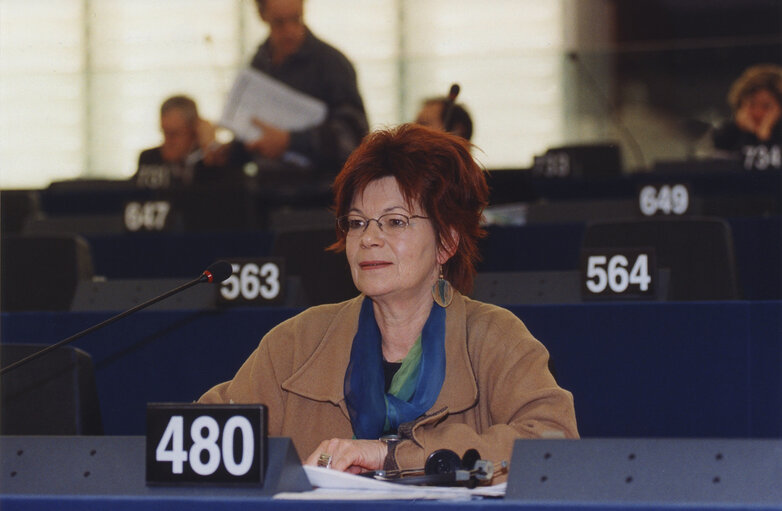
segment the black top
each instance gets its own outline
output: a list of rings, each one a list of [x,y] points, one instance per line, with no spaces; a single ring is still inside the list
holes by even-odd
[[[742,158],[744,168],[749,169],[763,170],[782,167],[782,122],[777,122],[772,131],[770,138],[766,141],[761,141],[755,134],[741,130],[735,122],[730,121],[725,123],[713,132],[712,137],[715,149],[733,153]]]
[[[385,391],[388,392],[392,382],[394,376],[400,368],[403,362],[389,362],[383,359],[383,367],[385,383]]]
[[[242,179],[242,172],[241,168],[228,165],[224,167],[212,166],[206,166],[196,151],[192,152],[183,162],[167,162],[163,159],[162,146],[143,150],[139,156],[137,171],[131,179],[138,186],[143,188],[158,189],[178,188],[183,186],[238,182]]]

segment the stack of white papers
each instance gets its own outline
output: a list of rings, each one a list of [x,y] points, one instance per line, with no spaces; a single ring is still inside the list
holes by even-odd
[[[304,470],[313,486],[318,488],[310,492],[292,493],[279,493],[273,498],[284,499],[315,500],[387,500],[406,499],[468,500],[478,497],[503,497],[505,493],[506,483],[486,487],[486,486],[471,489],[459,487],[414,486],[376,480],[372,478],[324,468],[311,466],[304,466]]]
[[[228,96],[219,124],[231,130],[236,138],[245,142],[251,142],[261,137],[261,130],[252,122],[253,118],[287,131],[301,130],[323,123],[327,114],[327,106],[322,101],[300,92],[261,72],[248,67],[240,72]]]

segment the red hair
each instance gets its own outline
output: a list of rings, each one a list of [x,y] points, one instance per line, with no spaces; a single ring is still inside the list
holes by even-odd
[[[470,144],[463,138],[414,124],[405,124],[395,128],[370,133],[350,156],[333,184],[335,200],[334,209],[337,218],[348,213],[355,195],[362,192],[370,182],[389,176],[394,177],[408,205],[419,204],[434,226],[438,248],[453,247],[453,255],[443,266],[443,275],[454,287],[464,294],[471,292],[475,271],[475,264],[479,259],[478,240],[487,234],[480,224],[483,210],[487,206],[489,193],[483,170],[470,155]],[[328,249],[340,252],[345,249],[346,234],[337,228],[337,241]]]

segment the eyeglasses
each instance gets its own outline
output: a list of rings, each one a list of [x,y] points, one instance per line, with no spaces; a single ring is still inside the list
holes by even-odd
[[[409,216],[398,213],[388,213],[376,218],[367,218],[363,216],[355,214],[347,215],[337,218],[337,227],[348,235],[346,236],[357,236],[366,231],[371,221],[375,221],[382,232],[389,235],[399,235],[410,225],[410,221],[415,218],[428,219],[429,217],[418,215]]]

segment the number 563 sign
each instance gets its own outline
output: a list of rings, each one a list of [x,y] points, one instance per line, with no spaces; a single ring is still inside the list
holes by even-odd
[[[264,258],[260,259],[227,259],[231,264],[233,270],[231,276],[221,283],[218,293],[218,303],[225,305],[257,305],[276,304],[281,302],[284,296],[284,284],[285,280],[284,265],[284,260],[280,258]]]
[[[658,273],[656,266],[655,254],[653,249],[631,249],[589,249],[582,252],[581,267],[582,297],[586,300],[606,298],[648,299],[654,299]]]

